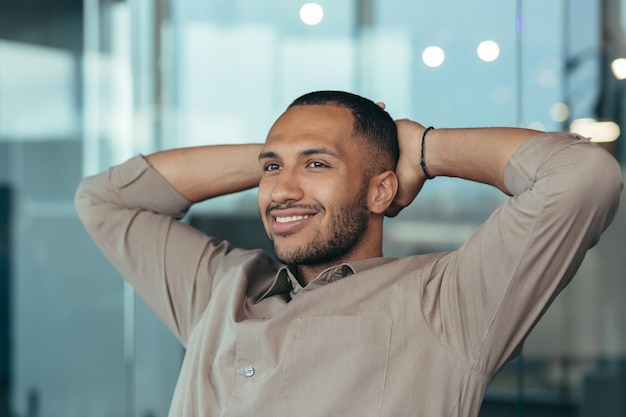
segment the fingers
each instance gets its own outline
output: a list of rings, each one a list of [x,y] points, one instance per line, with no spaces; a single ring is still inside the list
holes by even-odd
[[[387,210],[385,213],[385,216],[390,218],[394,217],[398,215],[402,208],[400,207],[398,207],[394,204],[392,204]]]

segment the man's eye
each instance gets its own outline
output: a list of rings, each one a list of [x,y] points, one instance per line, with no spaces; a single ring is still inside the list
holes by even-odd
[[[267,171],[273,171],[281,169],[279,168],[281,167],[277,164],[273,163],[268,163],[270,164],[266,164],[264,170]]]
[[[327,165],[321,162],[317,161],[313,161],[308,164],[308,167],[313,168],[322,168],[327,167]]]

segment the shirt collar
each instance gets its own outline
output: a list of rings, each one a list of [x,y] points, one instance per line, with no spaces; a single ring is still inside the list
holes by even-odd
[[[342,263],[336,266],[330,267],[323,271],[312,281],[305,287],[301,286],[290,266],[283,266],[278,270],[270,287],[259,299],[263,299],[278,294],[286,295],[289,294],[289,298],[292,299],[301,293],[307,292],[339,280],[349,276],[386,263],[394,260],[394,258],[379,257],[355,261],[348,263]]]

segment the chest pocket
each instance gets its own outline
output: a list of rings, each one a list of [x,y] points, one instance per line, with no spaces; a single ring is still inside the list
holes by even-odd
[[[365,317],[337,316],[298,319],[294,325],[293,331],[285,352],[282,370],[281,387],[282,405],[281,409],[283,417],[305,416],[310,417],[349,416],[368,417],[380,416],[387,366],[392,324],[389,320]]]

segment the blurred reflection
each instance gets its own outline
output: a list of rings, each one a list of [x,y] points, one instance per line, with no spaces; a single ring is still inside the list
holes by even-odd
[[[52,140],[77,137],[79,130],[79,121],[76,98],[77,92],[77,58],[70,53],[61,49],[4,40],[0,40],[0,62],[2,66],[0,73],[0,137],[15,140]],[[33,120],[34,115],[37,119]]]

